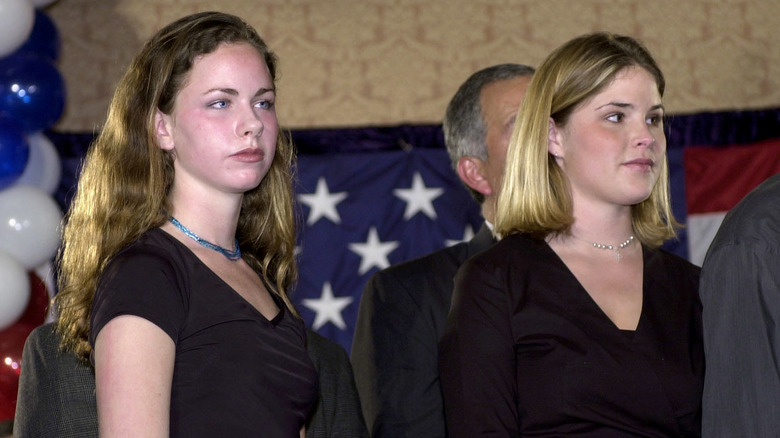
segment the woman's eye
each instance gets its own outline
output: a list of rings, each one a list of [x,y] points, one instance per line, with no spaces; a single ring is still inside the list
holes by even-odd
[[[229,105],[228,101],[224,100],[219,100],[212,102],[209,106],[216,108],[225,108]]]
[[[659,115],[652,115],[647,117],[646,122],[649,125],[655,126],[659,125],[662,121],[662,117]]]
[[[616,123],[621,121],[623,118],[624,117],[623,114],[619,113],[615,113],[610,115],[605,118],[609,121],[614,122]]]
[[[254,106],[257,108],[262,109],[272,109],[274,106],[274,102],[270,100],[260,100],[262,101],[257,101]]]

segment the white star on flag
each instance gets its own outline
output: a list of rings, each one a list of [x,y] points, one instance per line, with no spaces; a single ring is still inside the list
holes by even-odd
[[[468,223],[465,228],[463,237],[461,240],[453,239],[447,239],[444,244],[448,247],[459,243],[464,242],[471,240],[474,236],[474,232],[473,227]]]
[[[311,194],[299,194],[298,198],[300,202],[310,207],[307,225],[311,225],[317,222],[319,219],[324,217],[331,220],[334,224],[341,224],[341,218],[335,206],[342,201],[348,196],[346,192],[330,193],[325,177],[319,177],[315,193]]]
[[[349,249],[361,256],[361,263],[358,273],[362,275],[376,265],[380,270],[390,266],[387,255],[399,246],[399,242],[395,241],[383,242],[379,241],[378,233],[376,227],[370,227],[366,243],[349,243]]]
[[[427,188],[419,172],[415,172],[413,178],[412,187],[409,189],[396,189],[392,192],[407,203],[404,215],[404,219],[409,219],[419,212],[422,212],[432,219],[436,219],[437,217],[435,210],[432,204],[433,200],[442,195],[444,191],[442,188]]]
[[[303,299],[302,304],[316,313],[315,318],[312,325],[312,329],[316,331],[328,322],[332,323],[341,330],[345,330],[347,327],[345,322],[341,313],[345,307],[352,303],[354,299],[353,297],[334,297],[332,288],[329,282],[325,282],[323,286],[322,293],[319,299]]]

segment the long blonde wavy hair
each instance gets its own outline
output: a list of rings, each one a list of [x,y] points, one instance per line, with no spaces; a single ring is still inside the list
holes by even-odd
[[[564,127],[572,113],[579,105],[598,93],[611,83],[619,72],[630,67],[639,67],[648,71],[655,80],[660,96],[664,95],[665,79],[659,67],[643,44],[631,37],[602,32],[579,36],[562,45],[549,55],[534,75],[520,109],[507,154],[505,175],[498,199],[495,230],[501,236],[517,233],[526,233],[538,238],[543,238],[551,234],[568,233],[573,222],[572,202],[568,179],[548,151],[548,137],[550,118],[557,126]],[[651,247],[658,247],[666,240],[675,236],[678,225],[672,214],[669,190],[668,159],[664,156],[659,177],[648,198],[632,207],[632,221],[635,233],[641,242]]]
[[[91,351],[89,341],[89,317],[96,288],[105,267],[113,256],[148,230],[162,225],[167,219],[166,211],[171,211],[168,197],[174,175],[172,155],[158,147],[153,130],[155,111],[172,112],[176,96],[186,80],[196,58],[214,51],[223,43],[249,43],[263,56],[272,78],[276,82],[276,57],[253,28],[238,17],[218,12],[204,12],[184,17],[164,27],[148,41],[134,59],[118,85],[110,105],[106,123],[86,154],[76,192],[64,222],[61,249],[57,257],[59,290],[54,300],[58,313],[57,326],[64,348],[87,360]],[[289,310],[297,315],[287,293],[298,276],[294,258],[295,230],[293,213],[292,170],[294,151],[288,135],[281,133],[278,139],[273,163],[259,186],[244,195],[236,234],[245,261],[264,276],[272,292],[280,296]]]

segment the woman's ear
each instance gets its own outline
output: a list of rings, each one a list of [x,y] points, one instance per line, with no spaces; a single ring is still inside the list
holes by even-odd
[[[158,145],[161,149],[170,151],[174,149],[175,146],[172,134],[173,130],[173,126],[172,117],[163,113],[158,108],[155,113],[154,122],[154,130]]]
[[[563,152],[562,133],[561,131],[552,118],[549,119],[548,134],[548,152],[557,158],[563,158]]]

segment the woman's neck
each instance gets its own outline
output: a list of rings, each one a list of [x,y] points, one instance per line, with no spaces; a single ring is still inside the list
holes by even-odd
[[[606,245],[619,245],[626,242],[634,233],[630,206],[598,209],[574,208],[574,222],[571,227],[569,234],[573,237],[595,243]]]
[[[180,191],[172,190],[170,203],[172,210],[170,216],[175,217],[179,223],[200,237],[214,244],[231,249],[234,245],[237,226],[241,205],[242,196],[186,196]],[[175,230],[170,229],[171,224],[169,223],[164,227],[175,234]]]

